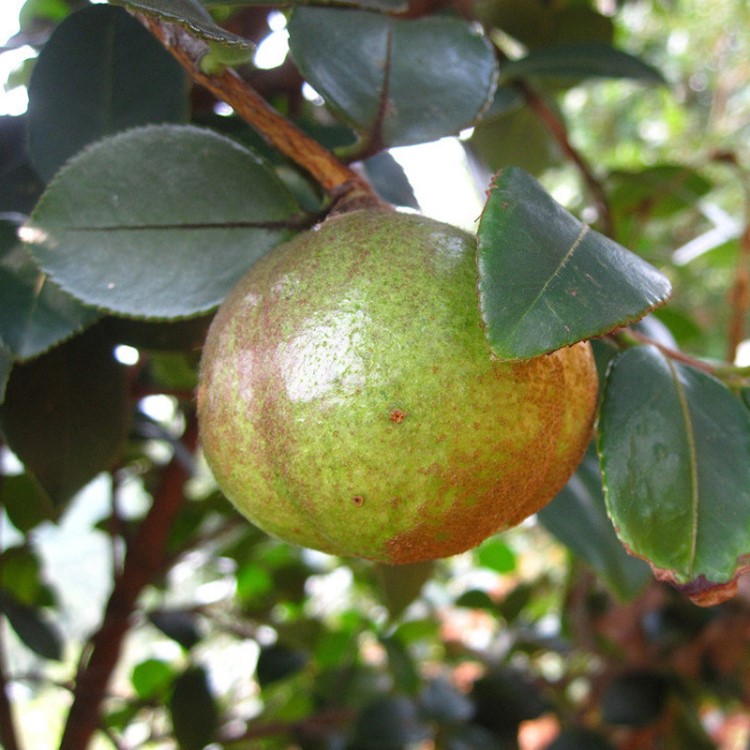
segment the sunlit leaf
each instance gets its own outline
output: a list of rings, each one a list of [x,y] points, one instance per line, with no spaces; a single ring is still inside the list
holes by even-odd
[[[292,196],[270,168],[254,154],[229,139],[207,130],[186,126],[155,126],[136,129],[99,141],[69,162],[47,189],[21,234],[40,266],[61,287],[85,303],[132,317],[171,318],[195,315],[217,306],[244,272],[288,233],[283,226],[298,210]]]
[[[121,9],[103,5],[93,5],[73,14],[57,27],[37,59],[29,86],[28,138],[32,162],[39,175],[46,181],[50,180],[65,161],[87,145],[107,135],[140,125],[184,121],[188,113],[187,86],[182,68],[154,37],[137,21]]]
[[[456,18],[432,16],[414,20],[406,20],[371,12],[327,8],[297,8],[289,22],[290,48],[296,63],[307,80],[342,117],[359,131],[388,146],[405,145],[428,141],[457,132],[472,123],[489,103],[494,89],[496,66],[491,44],[469,24]],[[436,54],[442,65],[433,65]]]
[[[747,567],[750,553],[750,414],[734,394],[709,374],[668,358],[653,346],[641,347],[625,351],[610,365],[599,422],[599,451],[608,509],[620,537],[632,553],[647,559],[659,577],[679,585],[697,604],[711,604],[731,596],[736,589],[736,576]]]
[[[652,266],[616,243],[582,223],[556,202],[533,177],[518,168],[508,168],[495,178],[478,230],[480,307],[491,349],[499,358],[520,359],[536,356],[609,331],[638,319],[667,299],[671,291],[670,282]]]

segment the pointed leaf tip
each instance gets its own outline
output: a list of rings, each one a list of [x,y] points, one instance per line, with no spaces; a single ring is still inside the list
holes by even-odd
[[[498,174],[491,188],[478,230],[479,293],[481,313],[491,349],[496,356],[506,359],[525,359],[544,354],[637,321],[667,300],[671,292],[670,282],[649,263],[581,222],[556,202],[532,176],[519,168],[509,168]]]

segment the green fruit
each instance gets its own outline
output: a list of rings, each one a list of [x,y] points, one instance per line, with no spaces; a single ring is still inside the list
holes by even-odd
[[[202,359],[198,404],[203,450],[218,483],[241,512],[266,532],[291,542],[336,554],[402,564],[464,552],[495,532],[509,528],[544,506],[562,488],[577,465],[591,437],[598,379],[589,345],[581,344],[529,361],[513,363],[492,359],[481,323],[478,306],[475,238],[462,231],[427,218],[384,210],[365,209],[336,216],[269,253],[245,275],[217,313],[208,335]]]

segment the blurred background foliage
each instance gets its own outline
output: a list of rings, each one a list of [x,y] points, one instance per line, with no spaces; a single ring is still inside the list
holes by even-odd
[[[606,519],[595,457],[588,457],[559,498],[536,518],[464,555],[430,564],[393,568],[312,553],[268,538],[238,517],[217,490],[194,447],[193,389],[207,316],[168,325],[104,318],[62,356],[55,350],[18,367],[7,388],[47,392],[55,381],[85,377],[101,339],[116,349],[132,401],[123,405],[106,392],[99,397],[113,408],[108,420],[130,419],[126,449],[115,468],[77,490],[81,479],[52,468],[65,509],[62,514],[8,450],[2,454],[0,553],[1,693],[10,698],[20,748],[55,747],[66,721],[77,669],[86,666],[92,634],[102,633],[106,604],[155,498],[176,490],[186,497],[130,618],[131,626],[107,693],[94,747],[261,750],[471,750],[732,749],[750,748],[750,601],[743,587],[735,601],[701,610],[652,578],[647,566],[625,554]],[[564,128],[571,150],[585,158],[608,198],[615,238],[665,271],[675,286],[673,301],[644,324],[650,334],[708,358],[733,358],[731,296],[747,266],[739,242],[747,222],[750,112],[750,5],[742,0],[480,0],[451,8],[478,16],[503,54],[512,59],[564,42],[613,43],[663,72],[667,85],[645,87],[638,82],[573,76],[528,78],[537,98]],[[390,200],[444,217],[444,204],[452,203],[453,221],[471,225],[492,171],[513,163],[532,171],[573,213],[595,219],[580,171],[529,98],[511,96],[496,103],[479,126],[420,160],[418,147],[369,160],[363,168]],[[259,91],[328,146],[347,145],[348,130],[334,124],[288,60],[247,74]],[[28,85],[37,53],[58,23],[84,4],[70,0],[28,0],[20,10],[21,31],[6,44],[2,57],[14,55],[7,86],[18,94]],[[25,114],[18,110],[0,120],[0,211],[28,214],[41,186],[25,159]],[[282,15],[268,6],[208,4],[227,29],[258,42],[283,35]],[[197,88],[191,98],[191,121],[212,125],[264,149],[254,134]],[[316,200],[305,183],[288,174],[301,199]],[[54,455],[59,434],[37,449]],[[597,357],[604,368],[609,352],[599,343]],[[73,473],[87,470],[69,457]],[[94,427],[77,423],[79,436]]]

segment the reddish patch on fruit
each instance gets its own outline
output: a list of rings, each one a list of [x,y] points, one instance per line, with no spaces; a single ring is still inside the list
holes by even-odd
[[[389,418],[391,422],[399,424],[403,422],[405,418],[406,414],[402,410],[398,409],[394,409],[391,413]]]

